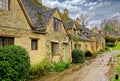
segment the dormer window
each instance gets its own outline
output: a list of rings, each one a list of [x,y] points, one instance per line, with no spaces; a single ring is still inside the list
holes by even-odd
[[[60,31],[61,29],[61,21],[59,19],[55,18],[54,19],[54,31]]]
[[[0,0],[0,10],[9,10],[9,0]]]

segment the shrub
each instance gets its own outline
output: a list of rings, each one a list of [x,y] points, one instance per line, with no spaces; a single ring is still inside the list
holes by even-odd
[[[59,62],[51,64],[51,71],[54,71],[59,72],[64,70],[65,69],[69,68],[69,63],[63,62]]]
[[[105,46],[105,51],[110,51],[110,48],[107,46]]]
[[[85,58],[87,59],[91,59],[93,55],[94,54],[90,51],[89,50],[85,51]]]
[[[23,48],[19,46],[6,46],[4,47],[0,47],[0,81],[26,81],[24,80],[28,77],[30,64],[30,59],[27,51]]]
[[[85,50],[85,57],[92,57],[92,55],[93,55],[91,51],[87,50],[86,52]]]
[[[116,68],[118,73],[120,74],[120,66],[117,66]]]
[[[50,63],[48,59],[46,58],[44,59],[42,59],[44,60],[39,63],[35,64],[31,66],[29,76],[30,74],[29,79],[30,79],[41,76],[44,76],[48,71],[49,73],[50,69],[49,66],[50,68]]]
[[[114,29],[110,26],[106,26],[104,29],[104,30],[111,31]]]
[[[106,42],[116,42],[117,40],[117,38],[113,36],[107,36],[105,39]]]
[[[72,62],[75,63],[83,63],[85,59],[84,58],[84,52],[80,50],[73,50],[72,53]]]
[[[113,36],[108,36],[105,38],[106,44],[106,46],[113,47],[116,45],[115,42],[116,44],[117,38]]]
[[[102,54],[106,51],[104,50],[100,49],[102,50],[98,51],[98,54]]]
[[[106,42],[106,46],[112,47],[116,46],[114,42]]]

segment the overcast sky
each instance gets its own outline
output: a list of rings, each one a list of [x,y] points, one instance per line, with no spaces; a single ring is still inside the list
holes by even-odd
[[[60,11],[60,12],[64,12],[62,11],[66,8],[68,9],[70,14],[69,15],[70,17],[74,19],[82,12],[84,12],[88,14],[90,18],[90,23],[95,23],[93,22],[99,23],[102,19],[111,17],[112,16],[116,14],[119,14],[120,12],[120,0],[42,0],[43,5],[48,6],[48,7],[53,8],[58,7]]]

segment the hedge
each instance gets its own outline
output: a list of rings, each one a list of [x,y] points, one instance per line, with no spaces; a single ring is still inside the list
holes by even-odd
[[[0,47],[0,81],[25,81],[29,74],[30,62],[30,58],[27,51],[23,48],[19,46],[7,46],[3,47]]]

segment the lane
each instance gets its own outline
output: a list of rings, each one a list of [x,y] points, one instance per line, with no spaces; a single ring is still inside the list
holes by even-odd
[[[109,81],[107,74],[112,69],[111,67],[111,63],[115,62],[114,61],[114,55],[120,52],[120,51],[111,51],[113,52],[109,52],[104,54],[100,56],[95,59],[94,58],[90,64],[88,63],[86,63],[86,65],[76,71],[73,72],[68,74],[65,74],[58,76],[53,77],[45,80],[46,81]]]

